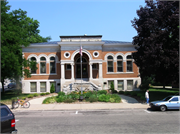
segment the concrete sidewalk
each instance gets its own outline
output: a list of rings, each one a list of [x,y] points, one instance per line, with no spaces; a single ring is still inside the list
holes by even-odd
[[[105,103],[101,102],[95,103],[83,103],[83,102],[78,104],[74,103],[76,104],[69,103],[71,104],[63,103],[46,104],[42,104],[43,100],[48,97],[50,97],[51,96],[42,97],[30,100],[30,104],[31,104],[29,108],[27,108],[27,109],[20,106],[20,107],[16,109],[12,109],[13,111],[16,110],[98,110],[96,109],[103,110],[120,109],[124,108],[128,108],[132,109],[139,108],[145,109],[149,108],[149,105],[145,104],[138,103],[138,101],[133,98],[124,95],[120,95],[121,99],[122,99],[122,103]],[[9,106],[10,108],[12,107],[10,106]]]

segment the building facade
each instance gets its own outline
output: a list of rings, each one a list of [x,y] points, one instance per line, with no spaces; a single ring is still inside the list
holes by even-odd
[[[96,90],[109,89],[111,81],[112,83],[113,81],[115,90],[130,91],[138,89],[138,88],[141,83],[141,79],[139,75],[139,70],[134,61],[132,57],[132,53],[136,51],[134,47],[131,42],[111,41],[100,39],[103,37],[100,35],[86,35],[82,36],[60,36],[61,40],[59,41],[41,43],[31,44],[27,47],[23,47],[23,56],[27,59],[33,60],[37,62],[37,70],[31,70],[31,78],[22,78],[22,89],[24,93],[33,93],[50,92],[50,88],[53,83],[55,87],[56,92],[63,91],[67,93],[73,91],[80,91],[82,86],[82,90]],[[82,55],[81,57],[80,51],[82,51]],[[81,71],[82,73],[82,80],[81,77]]]

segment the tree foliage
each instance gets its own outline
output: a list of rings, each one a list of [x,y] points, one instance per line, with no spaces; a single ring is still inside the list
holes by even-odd
[[[133,44],[138,52],[133,53],[133,57],[135,60],[135,62],[140,69],[141,78],[144,78],[146,76],[150,76],[153,74],[155,75],[155,79],[157,82],[161,82],[165,84],[166,82],[170,83],[174,81],[175,82],[179,82],[179,1],[146,1],[146,6],[141,8],[137,10],[137,14],[139,18],[135,18],[131,21],[133,26],[137,32],[137,36],[133,37]]]
[[[27,17],[27,12],[20,9],[16,10],[14,10],[10,12],[10,6],[9,6],[7,1],[5,1],[7,0],[1,1],[1,81],[3,90],[4,92],[4,79],[9,78],[18,78],[23,76],[24,74],[26,77],[30,77],[31,75],[30,71],[29,71],[28,67],[34,67],[36,68],[33,61],[26,60],[23,56],[22,51],[22,46],[23,46],[27,47],[30,43],[47,42],[52,38],[48,37],[44,38],[39,35],[40,30],[39,32],[38,28],[39,26],[39,21],[32,19],[34,18]]]

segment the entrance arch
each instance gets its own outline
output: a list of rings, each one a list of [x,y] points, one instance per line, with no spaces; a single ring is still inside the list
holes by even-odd
[[[83,53],[82,60],[82,78],[89,78],[89,58],[87,54]],[[76,79],[81,78],[81,57],[79,53],[74,57],[75,69],[75,77]]]

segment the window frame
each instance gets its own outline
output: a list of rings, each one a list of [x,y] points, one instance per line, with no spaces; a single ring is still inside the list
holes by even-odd
[[[126,58],[126,71],[127,72],[133,72],[133,60],[132,55],[127,55]],[[128,59],[127,57],[130,56],[131,56],[131,59]],[[131,66],[129,66],[128,62],[132,63],[131,64]],[[127,68],[131,68],[131,70],[132,71],[129,71],[130,69]]]
[[[49,59],[50,63],[49,64],[49,70],[50,74],[57,74],[56,73],[56,58],[53,56],[52,55]],[[54,63],[55,71],[54,73],[51,72],[51,63]],[[54,59],[55,60],[51,60],[52,56]]]
[[[122,59],[118,59],[117,57],[117,72],[123,72],[123,58],[121,55],[119,55],[116,57],[121,56],[122,58]],[[121,62],[122,64],[122,71],[118,71],[119,65],[118,67],[118,62]]]
[[[107,72],[109,73],[114,72],[114,57],[111,55],[108,55],[107,58]],[[112,68],[111,66],[112,70],[113,71],[109,71],[109,67],[110,68],[108,63],[111,62],[112,62]],[[110,57],[112,57],[112,59],[108,59],[108,57],[112,56]]]
[[[46,74],[47,73],[46,68],[46,62],[47,64],[46,59],[46,58],[43,56],[41,57],[40,56],[40,74]],[[41,70],[41,66],[42,68],[41,63],[45,63],[45,73],[42,73]],[[43,58],[44,57],[45,59],[45,61],[41,60],[42,57]]]
[[[37,92],[37,82],[30,82],[30,92]],[[31,84],[31,83],[35,83],[35,91],[32,91]]]
[[[40,84],[40,92],[47,92],[47,83],[45,81],[41,81]],[[45,83],[45,91],[42,91],[41,87],[41,83]]]

